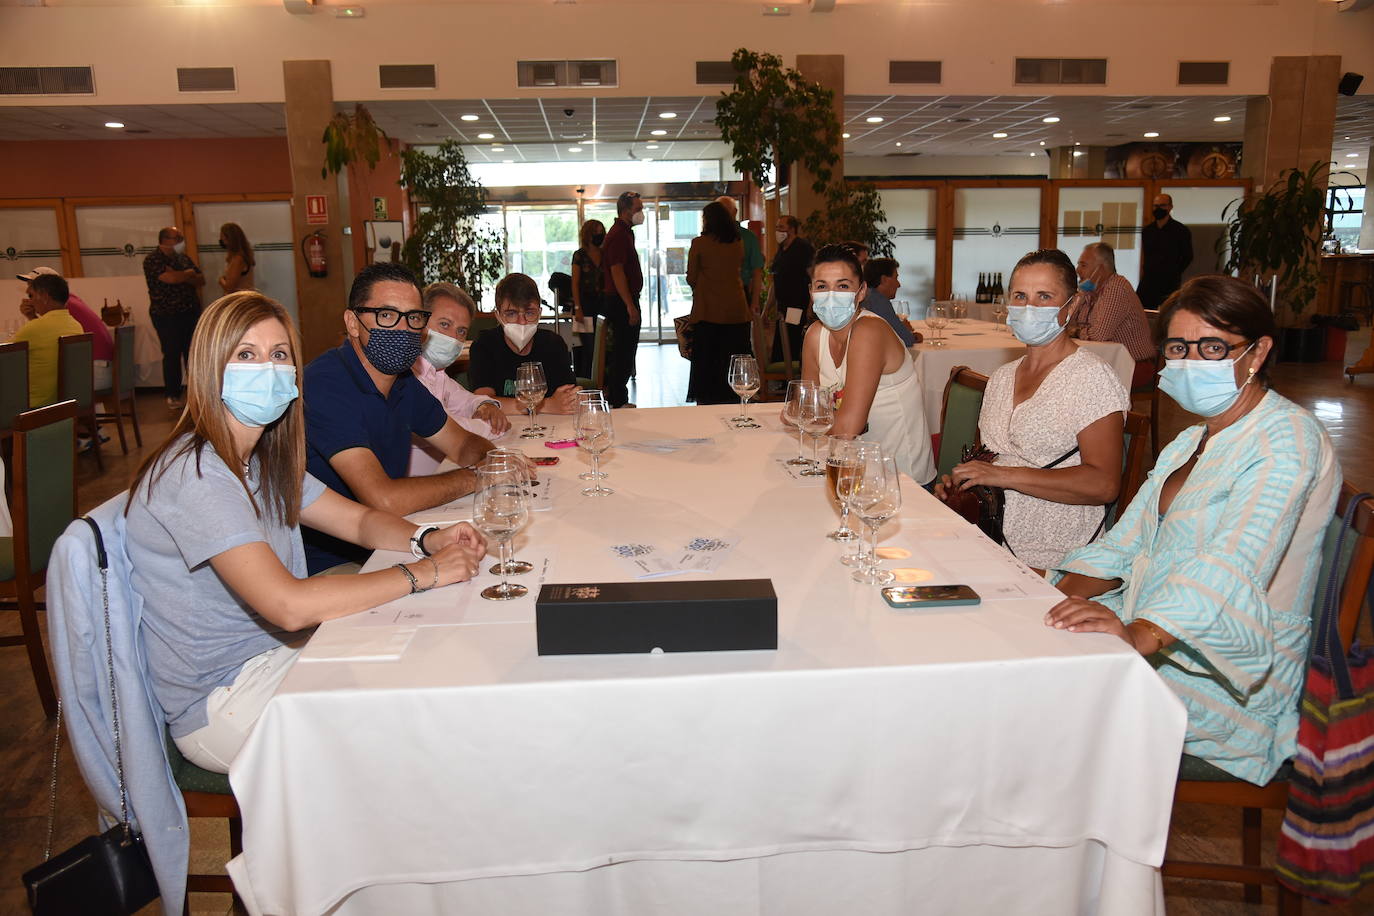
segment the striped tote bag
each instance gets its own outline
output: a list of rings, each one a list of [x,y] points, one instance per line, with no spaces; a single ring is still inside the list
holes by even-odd
[[[1344,543],[1357,507],[1369,493],[1349,501],[1325,586],[1301,711],[1297,750],[1289,783],[1289,799],[1277,847],[1277,876],[1285,886],[1303,895],[1329,902],[1340,902],[1354,895],[1364,883],[1374,878],[1374,651],[1355,643],[1347,656],[1341,642],[1338,629]]]

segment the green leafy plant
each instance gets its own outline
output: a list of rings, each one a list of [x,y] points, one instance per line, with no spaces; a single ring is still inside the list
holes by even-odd
[[[796,70],[784,67],[779,56],[740,48],[730,58],[736,74],[733,88],[718,99],[715,121],[724,142],[732,146],[735,167],[761,187],[767,182],[768,172],[775,167],[779,172],[798,162],[814,176],[813,189],[821,193],[830,182],[833,166],[838,160],[841,126],[833,108],[834,92],[808,80]]]
[[[803,221],[802,234],[817,246],[848,241],[858,241],[868,244],[871,257],[891,257],[895,249],[893,241],[886,233],[887,218],[882,206],[881,194],[871,182],[835,182],[825,190],[824,209],[814,211]]]
[[[402,249],[402,260],[426,282],[444,280],[456,283],[479,301],[485,288],[500,277],[505,267],[505,240],[502,232],[479,225],[478,218],[486,211],[486,189],[472,177],[460,144],[452,139],[441,144],[434,153],[412,148],[402,153],[401,183],[421,205],[413,230]]]
[[[337,112],[326,125],[322,139],[325,149],[325,161],[320,173],[322,178],[341,172],[352,163],[362,161],[371,170],[389,148],[389,137],[376,124],[367,108],[358,103],[352,113]]]

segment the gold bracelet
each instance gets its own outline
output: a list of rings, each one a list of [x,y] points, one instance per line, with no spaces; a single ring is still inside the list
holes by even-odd
[[[1155,651],[1161,651],[1166,645],[1164,633],[1152,622],[1144,618],[1137,618],[1132,622],[1142,624],[1148,631],[1151,636],[1156,639],[1158,645]]]
[[[433,556],[428,556],[424,559],[428,559],[431,563],[434,569],[434,574],[432,583],[426,590],[432,589],[437,587],[439,578],[439,569],[436,561]]]

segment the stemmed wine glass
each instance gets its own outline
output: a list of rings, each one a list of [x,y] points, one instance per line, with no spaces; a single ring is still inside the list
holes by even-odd
[[[812,441],[812,457],[807,466],[799,473],[803,476],[820,476],[825,473],[818,458],[819,437],[828,432],[834,423],[833,394],[828,390],[818,386],[813,389],[806,389],[802,397],[801,407],[799,415],[799,425]]]
[[[479,465],[479,468],[499,468],[514,471],[523,483],[527,503],[533,502],[534,496],[530,490],[540,482],[534,479],[529,462],[523,453],[510,448],[497,448],[488,452]],[[512,556],[509,560],[504,560],[492,566],[489,572],[499,575],[517,575],[531,572],[534,567],[530,562],[517,559]]]
[[[732,356],[728,377],[728,381],[731,387],[741,399],[740,415],[732,418],[732,422],[743,428],[758,428],[759,426],[747,413],[747,402],[761,387],[761,378],[757,361],[752,355],[738,354]]]
[[[858,540],[858,534],[850,528],[848,523],[850,506],[847,498],[857,477],[855,458],[856,448],[861,444],[853,434],[837,434],[829,436],[825,471],[829,495],[839,508],[841,515],[839,527],[826,535],[829,539],[846,543]],[[841,560],[849,566],[851,561],[847,557]]]
[[[943,347],[944,343],[941,336],[941,331],[949,324],[949,306],[935,302],[930,308],[926,320],[927,327],[936,332],[935,336],[930,342],[933,347]]]
[[[521,438],[543,438],[548,428],[535,423],[535,413],[537,405],[545,397],[547,385],[541,363],[532,361],[518,365],[515,383],[515,393],[517,398],[529,413],[529,424],[521,434]]]
[[[574,416],[574,429],[576,429],[577,419],[584,411],[588,403],[599,403],[610,409],[605,399],[604,392],[597,389],[582,389],[577,392],[577,404]],[[607,475],[597,469],[593,469],[578,474],[579,479],[590,481],[604,479]]]
[[[880,450],[874,453],[865,453],[857,458],[857,465],[861,470],[861,476],[856,480],[850,493],[851,506],[869,531],[869,542],[867,554],[853,565],[859,566],[851,576],[855,581],[866,584],[886,585],[894,580],[894,573],[881,568],[876,555],[877,535],[879,528],[901,508],[900,476],[893,456],[881,454]]]
[[[803,430],[800,420],[801,410],[805,389],[818,390],[818,385],[817,381],[806,379],[793,379],[788,382],[784,412],[785,419],[796,427],[797,433],[798,452],[797,456],[785,462],[787,466],[798,467],[804,467],[810,464],[810,460],[804,457],[802,440]]]
[[[593,474],[599,474],[599,463],[600,455],[613,444],[614,436],[611,409],[605,401],[589,401],[577,417],[575,422],[576,436],[579,444],[593,455]],[[597,478],[593,486],[581,490],[584,495],[595,497],[610,495],[614,493],[612,489],[604,487]],[[607,475],[601,474],[602,479]]]
[[[512,463],[477,468],[477,488],[474,499],[473,524],[489,538],[499,545],[501,583],[482,590],[481,597],[491,600],[508,600],[528,594],[525,586],[507,582],[505,570],[510,562],[508,554],[511,540],[528,518],[528,498],[521,472]]]
[[[992,300],[992,310],[995,321],[996,330],[1000,331],[1004,329],[1007,310],[1003,296],[995,295]]]

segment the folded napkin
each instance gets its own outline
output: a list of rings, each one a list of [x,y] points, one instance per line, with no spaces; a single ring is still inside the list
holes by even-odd
[[[338,660],[361,661],[386,661],[397,660],[401,657],[418,628],[411,626],[399,627],[324,627],[313,634],[298,658],[302,661],[323,661]]]

